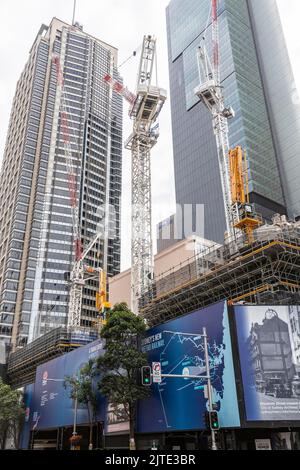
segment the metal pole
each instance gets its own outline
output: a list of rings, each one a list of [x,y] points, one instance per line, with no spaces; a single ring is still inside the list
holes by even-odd
[[[60,447],[60,450],[63,450],[63,446],[64,432],[64,428],[62,428],[61,431]]]
[[[210,368],[209,361],[208,347],[207,336],[206,328],[204,327],[203,326],[204,347],[205,355],[205,359],[207,375],[207,386],[208,392],[209,412],[213,411],[212,393],[211,386]],[[215,432],[212,428],[211,430],[212,446],[212,450],[217,450]]]
[[[76,5],[76,0],[74,0],[73,14],[72,25],[73,26],[74,26],[75,20]]]
[[[77,419],[77,411],[78,403],[77,392],[76,394],[74,410],[74,414],[73,431],[73,435],[74,437],[77,433],[76,431]]]

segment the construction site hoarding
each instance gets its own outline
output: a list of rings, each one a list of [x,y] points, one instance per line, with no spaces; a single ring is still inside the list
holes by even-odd
[[[207,380],[200,377],[206,375],[203,337],[201,335],[204,326],[207,330],[209,349],[209,361],[214,407],[219,413],[220,424],[222,428],[235,428],[240,426],[240,422],[235,381],[227,305],[225,301],[194,312],[150,329],[142,342],[142,350],[148,354],[148,363],[160,362],[162,374],[189,375],[196,376],[200,378],[162,378],[161,383],[152,384],[152,393],[150,398],[139,402],[138,408],[137,431],[141,433],[156,432],[166,432],[201,429],[205,429],[204,416],[205,412],[208,408],[208,401],[206,391]]]
[[[247,422],[267,421],[284,421],[291,422],[300,421],[300,306],[284,306],[238,306],[234,308],[241,371],[246,415]]]
[[[32,408],[34,392],[34,383],[25,386],[24,389],[23,399],[25,408],[25,416],[19,444],[21,449],[27,449],[29,445],[31,427],[33,414],[32,412]]]
[[[89,360],[101,356],[104,352],[102,339],[96,341],[50,361],[38,367],[36,372],[36,376],[32,406],[32,429],[40,430],[72,425],[74,418],[75,400],[70,398],[70,388],[65,387],[64,383],[66,376],[72,376],[78,373],[81,367],[86,364]],[[78,403],[77,412],[77,424],[88,424],[89,420],[87,407],[85,405]],[[104,421],[105,399],[98,393],[98,400],[96,421]],[[96,379],[95,381],[95,389],[97,389]]]

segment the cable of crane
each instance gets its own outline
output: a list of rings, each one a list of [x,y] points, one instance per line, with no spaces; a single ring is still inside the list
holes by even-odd
[[[203,39],[204,40],[206,39],[206,35],[209,25],[211,21],[212,11],[212,5],[210,1],[210,7],[207,20],[206,25],[204,30]]]
[[[119,69],[128,62],[131,58],[135,57],[140,49],[141,49],[142,45],[143,44],[140,44],[127,59],[122,62],[118,67],[118,69]]]

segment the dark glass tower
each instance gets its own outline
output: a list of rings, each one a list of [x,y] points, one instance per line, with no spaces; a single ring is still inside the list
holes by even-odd
[[[291,216],[300,215],[300,190],[290,191],[291,179],[295,180],[295,171],[300,178],[300,165],[296,159],[296,141],[300,146],[299,108],[291,114],[299,118],[291,124],[288,108],[292,106],[291,95],[280,117],[273,86],[277,87],[277,96],[281,85],[293,79],[275,0],[220,0],[218,11],[219,21],[221,77],[226,103],[234,108],[236,115],[229,123],[229,138],[231,148],[240,145],[247,151],[249,166],[249,185],[251,200],[256,206],[256,210],[269,221],[274,213],[286,213],[288,208]],[[194,89],[199,83],[196,52],[205,31],[208,51],[211,41],[210,0],[172,0],[167,9],[167,22],[174,158],[176,198],[177,204],[203,204],[205,214],[204,237],[221,243],[224,238],[225,220],[215,138],[213,133],[211,115],[194,94]],[[276,48],[280,43],[280,53],[267,42],[268,33],[274,38],[279,37],[275,43]],[[291,135],[289,124],[293,127],[292,137],[293,149],[289,148],[288,139]],[[284,74],[281,68],[287,65]],[[284,95],[288,99],[288,90]]]

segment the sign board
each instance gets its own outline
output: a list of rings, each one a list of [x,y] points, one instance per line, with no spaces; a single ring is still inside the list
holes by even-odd
[[[300,379],[298,373],[300,363],[299,358],[299,333],[295,325],[299,325],[300,311],[300,305],[238,306],[234,307],[238,339],[239,359],[241,367],[243,387],[247,421],[274,422],[286,421],[291,422],[300,421],[299,399],[300,395]],[[281,427],[278,422],[277,428]]]
[[[272,450],[271,442],[270,439],[255,439],[255,444],[256,450],[264,450],[262,451],[268,450]]]
[[[137,419],[137,432],[146,434],[205,429],[204,414],[208,407],[208,399],[204,395],[204,387],[207,383],[207,379],[199,376],[206,376],[205,358],[203,338],[199,333],[206,326],[209,341],[210,357],[211,382],[213,401],[218,407],[218,414],[221,428],[236,428],[240,426],[231,344],[231,339],[226,302],[221,302],[154,327],[148,330],[141,342],[142,352],[147,353],[147,361],[151,366],[153,362],[160,362],[162,380],[161,384],[153,384],[151,396],[146,400],[140,400],[138,404]],[[190,372],[190,376],[196,376],[196,378],[182,378],[187,368]],[[170,373],[179,377],[167,378]]]
[[[162,380],[161,375],[161,363],[159,362],[152,362],[152,369],[153,379],[153,383],[161,383]]]
[[[34,389],[31,406],[30,405],[32,416],[31,429],[39,430],[43,429],[63,427],[72,425],[74,419],[75,401],[70,396],[70,390],[64,387],[65,375],[71,376],[76,375],[80,368],[84,365],[91,359],[95,359],[104,354],[104,345],[103,340],[97,340],[62,356],[56,358],[37,367]],[[86,405],[77,403],[77,425],[88,423],[89,419]],[[97,392],[97,420],[101,421],[105,421],[105,398]],[[97,379],[95,377],[95,389]]]

